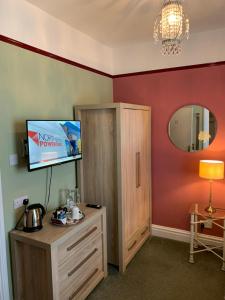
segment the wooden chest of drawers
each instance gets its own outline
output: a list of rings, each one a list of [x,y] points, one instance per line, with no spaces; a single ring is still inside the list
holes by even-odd
[[[99,210],[83,207],[82,208],[86,216],[84,220],[79,224],[71,226],[59,227],[46,222],[42,230],[34,233],[26,233],[15,230],[11,232],[12,264],[14,284],[14,298],[17,300],[52,300],[50,299],[59,300],[85,299],[93,289],[103,278],[107,276],[107,260],[106,237],[106,216],[105,207]]]

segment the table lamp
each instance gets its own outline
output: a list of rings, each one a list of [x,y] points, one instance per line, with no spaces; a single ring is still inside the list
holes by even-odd
[[[209,204],[207,208],[205,210],[210,214],[214,213],[216,210],[216,209],[212,207],[212,186],[213,180],[225,179],[224,178],[224,163],[223,161],[213,160],[200,160],[199,167],[199,175],[201,178],[208,179],[209,181],[210,187],[209,200]]]

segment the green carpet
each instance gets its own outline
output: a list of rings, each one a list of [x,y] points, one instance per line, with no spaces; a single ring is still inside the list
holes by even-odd
[[[125,273],[122,275],[113,267],[109,265],[109,275],[105,280],[100,283],[88,298],[88,300],[146,300],[225,300],[225,272],[221,271],[222,261],[216,258],[213,254],[204,252],[200,254],[195,255],[195,264],[188,263],[188,259],[189,245],[185,243],[164,239],[154,237],[145,244],[129,265]]]

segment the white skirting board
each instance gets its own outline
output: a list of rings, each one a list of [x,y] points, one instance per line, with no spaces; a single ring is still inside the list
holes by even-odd
[[[170,239],[185,242],[189,243],[190,241],[190,231],[183,230],[159,225],[152,224],[152,235],[155,236]],[[200,239],[205,243],[209,245],[213,245],[218,246],[222,245],[223,241],[223,239],[219,237],[203,234],[200,233],[199,236]]]

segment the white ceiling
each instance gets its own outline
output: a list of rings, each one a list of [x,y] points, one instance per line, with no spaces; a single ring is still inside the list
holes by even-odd
[[[43,10],[82,32],[90,36],[100,42],[111,47],[119,47],[119,46],[132,43],[145,42],[152,40],[152,34],[155,16],[158,16],[163,0],[26,0],[37,6]],[[184,3],[185,10],[188,15],[190,20],[191,32],[198,32],[212,30],[225,27],[225,0],[185,0]]]

